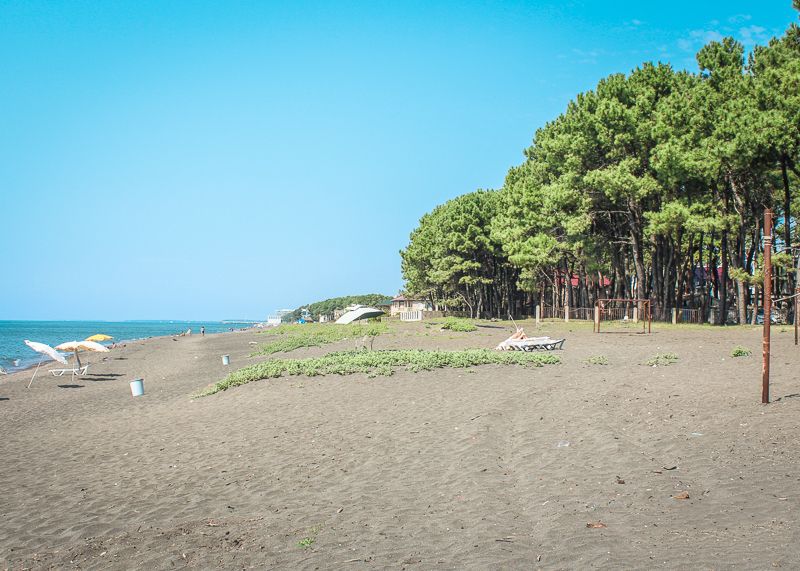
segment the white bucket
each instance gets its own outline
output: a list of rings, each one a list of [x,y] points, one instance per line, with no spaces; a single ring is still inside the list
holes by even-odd
[[[140,396],[144,395],[144,390],[143,379],[137,379],[130,382],[130,385],[132,396],[137,397],[135,396]]]
[[[223,355],[222,357],[222,361],[223,365],[229,365],[230,363],[230,356],[228,355]]]

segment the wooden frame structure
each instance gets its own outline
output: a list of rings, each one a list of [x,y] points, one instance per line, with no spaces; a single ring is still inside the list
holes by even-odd
[[[649,299],[628,298],[609,298],[607,299],[598,299],[595,303],[595,312],[593,326],[593,330],[596,334],[600,332],[600,324],[604,312],[607,312],[611,309],[605,306],[610,303],[622,302],[635,304],[635,308],[641,305],[644,315],[638,316],[642,324],[643,329],[642,332],[650,334],[651,330],[652,318],[651,303]]]

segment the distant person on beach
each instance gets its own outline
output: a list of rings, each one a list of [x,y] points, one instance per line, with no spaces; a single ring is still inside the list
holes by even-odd
[[[203,326],[202,325],[200,329],[201,335],[202,336],[204,336],[205,331],[205,327]]]

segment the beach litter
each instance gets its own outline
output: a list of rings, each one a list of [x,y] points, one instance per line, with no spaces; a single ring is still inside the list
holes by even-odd
[[[555,446],[555,448],[561,448],[568,447],[570,446],[570,442],[565,440],[560,440],[562,441],[557,442]]]
[[[228,355],[222,355],[222,364],[227,366],[228,365],[230,364],[230,356]]]
[[[130,387],[131,393],[133,397],[142,396],[144,395],[144,388],[143,379],[137,379],[130,382]]]
[[[677,500],[686,500],[690,498],[688,491],[684,491],[674,495],[673,498]]]
[[[586,525],[587,528],[594,529],[605,528],[608,526],[604,523],[599,521],[595,522],[588,522]]]

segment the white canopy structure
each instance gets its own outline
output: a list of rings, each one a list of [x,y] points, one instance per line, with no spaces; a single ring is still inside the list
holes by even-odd
[[[348,324],[358,320],[367,319],[373,317],[377,317],[384,314],[384,312],[378,309],[362,306],[349,311],[344,314],[336,320],[336,324]]]

